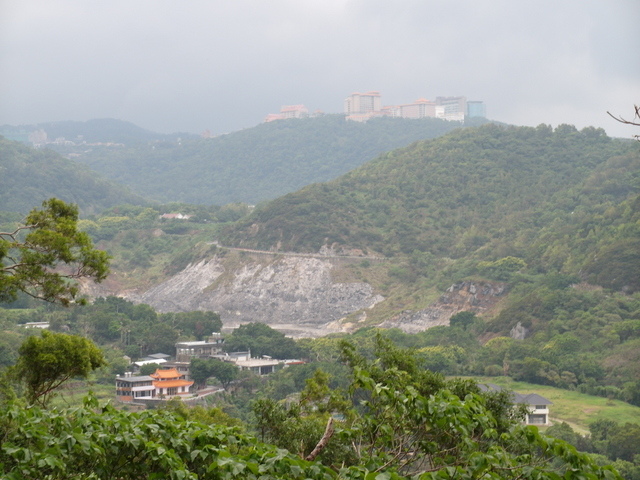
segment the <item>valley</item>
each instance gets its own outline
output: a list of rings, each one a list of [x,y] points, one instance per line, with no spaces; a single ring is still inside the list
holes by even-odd
[[[275,402],[291,401],[322,370],[335,391],[349,386],[344,360],[348,354],[386,382],[387,373],[375,373],[379,362],[399,362],[406,375],[431,375],[463,376],[552,393],[562,388],[558,417],[583,432],[602,421],[635,422],[635,413],[609,415],[601,403],[640,407],[640,280],[640,202],[638,180],[640,153],[636,143],[609,138],[599,129],[564,126],[513,127],[491,124],[460,129],[383,153],[319,184],[309,175],[301,188],[251,206],[242,189],[236,190],[239,202],[216,205],[176,202],[163,204],[140,196],[108,180],[99,180],[102,190],[91,185],[88,170],[50,151],[37,151],[2,139],[2,164],[11,172],[59,172],[66,181],[51,181],[38,187],[40,195],[59,196],[82,206],[78,227],[111,256],[111,273],[103,283],[80,282],[89,305],[64,309],[22,297],[0,309],[0,366],[12,366],[20,356],[18,346],[35,333],[23,327],[28,322],[48,323],[50,331],[86,337],[99,345],[108,362],[94,377],[102,393],[116,375],[130,369],[123,356],[136,360],[155,353],[173,355],[177,341],[192,341],[221,330],[231,347],[277,358],[300,358],[308,362],[268,378],[248,377],[213,400],[212,407],[249,426],[252,421],[251,400],[259,392]],[[19,225],[30,196],[7,193],[0,208],[0,226],[10,233]],[[597,407],[571,408],[588,400],[578,395],[597,396]],[[169,146],[160,162],[171,162],[178,144]],[[258,171],[276,168],[267,154]],[[206,150],[205,142],[190,138],[191,147]],[[158,184],[154,188],[176,201],[169,189]],[[234,337],[245,328],[255,332],[252,336]],[[251,177],[239,178],[244,188],[251,187]],[[218,188],[202,179],[205,191]],[[575,440],[564,426],[557,432]],[[592,451],[607,452],[589,443]]]

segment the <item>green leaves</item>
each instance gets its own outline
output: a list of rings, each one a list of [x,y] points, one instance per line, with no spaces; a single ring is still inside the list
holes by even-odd
[[[54,390],[67,380],[76,377],[87,377],[89,373],[105,364],[104,358],[100,349],[89,340],[82,337],[51,332],[44,330],[40,336],[31,336],[23,343],[19,350],[20,357],[15,368],[16,375],[26,386],[27,399],[31,403],[36,403],[45,406],[54,394]]]
[[[78,214],[77,207],[53,198],[43,203],[42,210],[35,209],[25,218],[25,225],[12,232],[0,232],[0,301],[15,300],[18,290],[34,297],[67,305],[74,301],[78,292],[78,286],[72,281],[82,278],[90,278],[97,282],[104,280],[109,272],[108,264],[109,256],[106,252],[94,249],[91,240],[87,234],[77,230]]]
[[[253,438],[241,435],[233,428],[205,425],[181,420],[162,410],[136,413],[119,411],[109,406],[97,411],[86,406],[74,409],[47,411],[35,407],[28,409],[10,407],[0,413],[0,418],[10,418],[11,422],[2,422],[3,441],[0,447],[0,474],[5,478],[48,478],[52,479],[91,478],[128,480],[139,479],[207,479],[252,480],[271,478],[275,479],[328,480],[336,477],[331,470],[318,464],[311,464],[291,455],[287,452],[258,442]]]

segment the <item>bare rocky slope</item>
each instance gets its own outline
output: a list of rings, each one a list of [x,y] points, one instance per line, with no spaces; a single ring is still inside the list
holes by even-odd
[[[191,264],[177,274],[144,292],[123,291],[117,292],[93,292],[94,295],[118,294],[138,303],[147,303],[162,312],[173,312],[199,310],[211,310],[219,313],[226,328],[249,322],[263,322],[292,336],[320,336],[337,332],[352,331],[365,324],[370,310],[385,300],[371,284],[361,281],[336,281],[334,273],[342,264],[362,261],[355,258],[301,255],[281,255],[235,252],[214,256]],[[463,282],[451,286],[438,300],[427,308],[419,311],[406,310],[381,324],[385,328],[399,328],[407,332],[415,332],[439,325],[447,325],[451,315],[463,310],[485,311],[493,307],[500,299],[504,291],[503,284]]]
[[[487,282],[477,283],[469,281],[464,281],[450,286],[446,292],[442,294],[438,300],[425,309],[417,311],[406,311],[380,324],[380,328],[398,328],[408,333],[415,333],[435,326],[448,325],[450,317],[462,311],[471,311],[482,313],[492,309],[499,301],[505,292],[505,284],[497,282]]]
[[[319,335],[341,330],[336,321],[352,313],[370,308],[384,299],[367,283],[361,282],[345,283],[333,282],[331,272],[335,263],[330,259],[296,256],[277,256],[243,255],[243,261],[231,267],[222,257],[217,256],[189,265],[181,272],[140,295],[128,295],[131,300],[148,304],[163,312],[199,310],[210,310],[219,312],[226,327],[249,322],[263,322],[300,336]]]

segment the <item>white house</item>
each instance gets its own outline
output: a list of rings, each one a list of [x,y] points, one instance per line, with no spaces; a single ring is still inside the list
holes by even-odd
[[[550,425],[549,416],[549,407],[553,403],[545,398],[535,393],[526,394],[514,393],[514,403],[527,405],[529,412],[526,417],[525,422],[528,425]]]
[[[524,404],[529,408],[524,423],[528,425],[550,425],[549,414],[549,406],[552,405],[552,402],[536,393],[524,394],[512,392],[514,405]],[[478,385],[482,391],[501,391],[505,389],[495,384],[490,383],[488,384],[480,384]]]

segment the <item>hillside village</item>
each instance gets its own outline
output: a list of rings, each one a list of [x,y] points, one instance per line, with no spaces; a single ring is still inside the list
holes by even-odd
[[[115,398],[120,402],[142,406],[161,403],[175,399],[179,399],[187,404],[195,401],[200,402],[207,396],[222,392],[223,388],[204,385],[197,385],[191,374],[190,366],[193,359],[214,359],[219,362],[225,362],[234,366],[240,371],[250,372],[256,375],[262,376],[271,374],[278,370],[295,365],[304,365],[305,361],[298,359],[279,360],[264,355],[260,358],[252,358],[251,351],[227,353],[223,351],[224,335],[215,332],[208,340],[179,342],[175,346],[176,353],[175,358],[163,353],[151,354],[132,363],[133,370],[122,375],[116,375],[115,384]],[[514,407],[520,405],[526,407],[526,414],[523,419],[524,424],[550,426],[550,409],[551,401],[535,393],[524,394],[518,393],[510,393]],[[500,392],[504,389],[490,382],[479,386],[482,391]],[[140,367],[153,366],[156,370],[148,375],[140,375]]]

